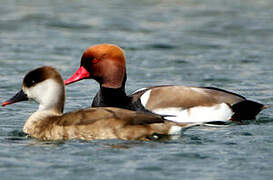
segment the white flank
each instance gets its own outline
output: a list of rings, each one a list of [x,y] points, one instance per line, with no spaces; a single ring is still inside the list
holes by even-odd
[[[151,90],[146,91],[143,95],[142,95],[140,99],[143,106],[145,107],[150,97]]]
[[[225,103],[220,103],[222,104],[217,104],[213,106],[199,106],[187,109],[171,107],[172,108],[165,108],[157,109],[153,110],[153,112],[158,114],[165,115],[173,115],[173,118],[172,116],[168,117],[166,117],[166,119],[178,122],[186,123],[190,122],[191,123],[204,123],[216,121],[222,121],[224,122],[229,121],[233,114],[233,112],[229,106]]]
[[[195,124],[206,123],[216,121],[221,121],[225,122],[229,121],[234,113],[233,112],[229,106],[225,103],[220,103],[222,104],[218,104],[209,107],[201,106],[194,107],[189,109],[177,108],[171,107],[173,108],[168,108],[156,109],[152,111],[152,112],[163,115],[171,115],[170,117],[166,116],[165,118],[172,121],[183,123],[197,123]],[[174,126],[170,129],[169,134],[178,134],[180,133],[182,128],[177,126]]]

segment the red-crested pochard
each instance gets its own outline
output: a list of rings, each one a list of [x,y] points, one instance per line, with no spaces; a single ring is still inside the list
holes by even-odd
[[[29,117],[26,122],[23,129],[24,132],[33,137],[43,140],[56,140],[79,139],[87,140],[102,139],[110,139],[139,140],[148,140],[155,137],[155,135],[168,135],[184,127],[189,127],[193,125],[189,124],[185,124],[173,122],[164,119],[162,116],[150,113],[132,111],[130,110],[112,107],[87,108],[63,114],[65,95],[64,83],[60,74],[53,67],[46,66],[30,71],[24,78],[22,88],[17,94],[7,101],[3,102],[2,106],[15,103],[20,101],[33,100],[39,104],[38,110]]]
[[[149,111],[154,113],[174,116],[166,118],[179,122],[197,122],[204,123],[217,121],[218,122],[225,122],[255,119],[256,115],[263,109],[267,107],[265,105],[249,100],[242,96],[228,91],[212,87],[194,87],[170,85],[160,86],[154,86],[140,89],[127,97],[125,90],[126,74],[126,60],[124,52],[120,47],[112,44],[99,44],[86,49],[82,56],[80,67],[70,78],[65,81],[66,85],[76,82],[83,79],[95,79],[100,85],[100,89],[93,100],[92,107],[107,106],[118,107],[140,111]]]

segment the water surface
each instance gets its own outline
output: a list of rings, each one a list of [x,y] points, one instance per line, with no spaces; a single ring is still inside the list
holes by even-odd
[[[204,86],[213,86],[233,91],[266,104],[273,104],[273,60],[273,26],[272,22],[273,12],[273,1],[269,0],[254,1],[220,0],[170,0],[166,1],[154,0],[124,1],[120,0],[110,1],[65,0],[53,1],[31,0],[0,0],[0,102],[4,101],[20,89],[22,78],[28,71],[42,65],[55,66],[66,79],[78,68],[82,52],[89,46],[100,43],[114,43],[125,49],[127,58],[127,89],[128,93],[142,87],[163,84],[174,84]],[[21,131],[26,119],[38,106],[32,102],[23,102],[0,109],[0,169],[1,179],[147,179],[272,179],[273,173],[273,109],[261,112],[256,121],[248,121],[243,124],[220,128],[194,128],[186,131],[183,135],[170,140],[155,142],[123,141],[119,140],[95,141],[86,141],[46,142],[24,137]],[[91,101],[98,89],[98,85],[91,79],[67,87],[66,112],[90,106]]]

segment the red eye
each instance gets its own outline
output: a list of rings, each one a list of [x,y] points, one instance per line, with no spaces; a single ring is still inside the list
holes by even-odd
[[[95,59],[92,59],[92,63],[95,63],[93,64],[98,63],[98,59],[97,58],[93,58]]]

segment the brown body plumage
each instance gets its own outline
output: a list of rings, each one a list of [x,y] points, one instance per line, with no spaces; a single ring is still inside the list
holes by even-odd
[[[181,124],[165,120],[162,116],[149,113],[131,111],[124,109],[107,107],[82,109],[77,111],[62,114],[64,105],[65,93],[63,81],[59,73],[54,68],[46,66],[36,69],[28,73],[25,77],[23,83],[22,90],[9,100],[4,102],[3,106],[25,100],[32,99],[39,103],[39,109],[28,118],[24,126],[23,131],[33,137],[43,140],[57,140],[80,139],[85,140],[104,139],[147,140],[155,134],[167,135],[170,133],[172,126],[187,127],[192,125],[188,124]]]

